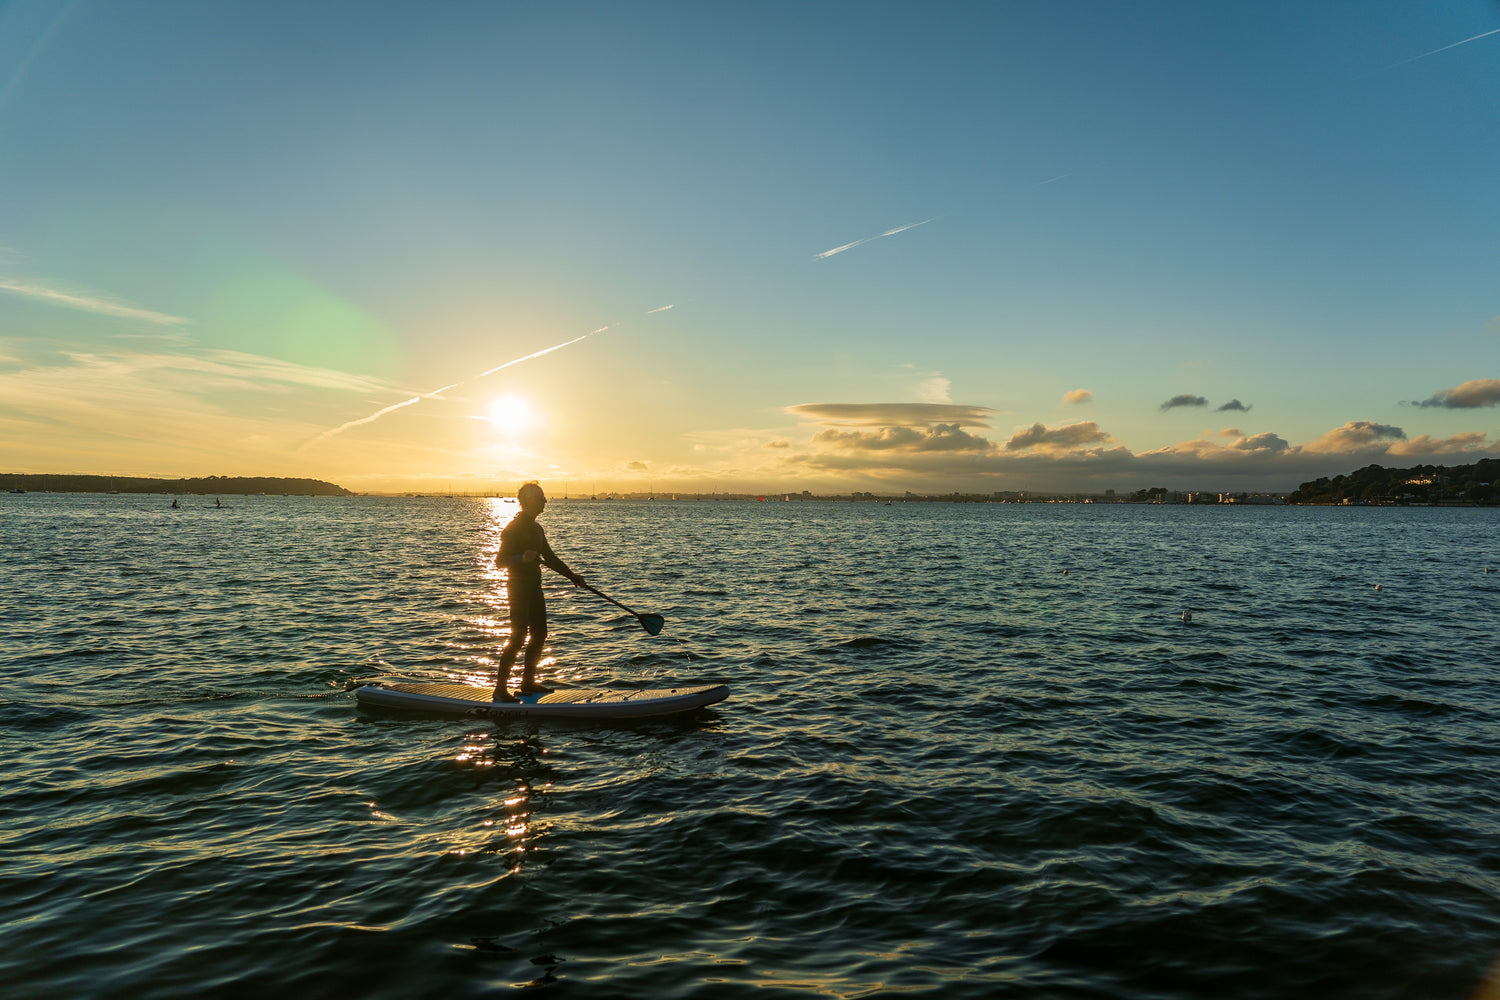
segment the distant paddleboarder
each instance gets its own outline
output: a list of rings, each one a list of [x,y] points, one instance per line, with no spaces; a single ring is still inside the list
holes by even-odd
[[[584,578],[570,569],[553,551],[536,519],[545,508],[547,499],[539,484],[533,481],[521,486],[516,495],[522,509],[502,530],[500,547],[495,559],[497,567],[507,569],[507,593],[510,612],[510,635],[500,654],[493,698],[494,702],[515,702],[519,699],[508,690],[509,674],[523,645],[525,654],[519,695],[544,694],[552,690],[536,683],[535,674],[548,631],[540,568],[544,564],[567,578],[577,586],[586,586]]]

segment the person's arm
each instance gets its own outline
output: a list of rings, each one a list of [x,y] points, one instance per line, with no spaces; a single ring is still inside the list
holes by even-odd
[[[502,531],[500,546],[495,557],[497,567],[513,570],[522,565],[527,550],[524,540],[514,531]]]
[[[539,550],[540,562],[567,578],[576,585],[584,584],[584,578],[570,569],[562,559],[556,555],[543,533],[540,540],[541,549]]]

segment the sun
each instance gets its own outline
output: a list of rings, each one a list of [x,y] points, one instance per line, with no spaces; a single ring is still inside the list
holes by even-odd
[[[538,416],[529,402],[522,397],[510,395],[495,398],[490,402],[487,412],[487,418],[498,432],[506,436],[515,436],[538,424]]]

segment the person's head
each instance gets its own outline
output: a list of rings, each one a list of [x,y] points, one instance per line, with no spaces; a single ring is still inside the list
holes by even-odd
[[[523,510],[534,515],[540,513],[546,505],[546,497],[541,486],[535,481],[529,481],[520,487],[517,493],[517,498]]]

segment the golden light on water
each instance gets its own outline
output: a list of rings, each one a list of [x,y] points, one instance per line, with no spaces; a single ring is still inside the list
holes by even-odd
[[[455,857],[478,853],[506,855],[512,870],[518,870],[528,851],[534,850],[536,841],[545,831],[532,821],[541,798],[552,788],[552,782],[521,776],[489,804],[475,822],[454,832],[446,853]],[[533,738],[512,739],[500,738],[489,729],[475,729],[465,734],[463,742],[451,759],[461,768],[485,770],[496,769],[529,771],[535,769],[548,751]],[[390,819],[377,813],[375,818]]]
[[[473,558],[483,588],[476,596],[488,609],[487,613],[468,616],[465,620],[470,627],[488,636],[489,655],[479,653],[466,657],[464,665],[454,664],[452,680],[479,687],[495,684],[498,652],[510,635],[508,598],[506,592],[506,571],[494,564],[502,530],[521,510],[515,497],[492,497],[486,499],[487,514]],[[584,670],[580,664],[560,665],[551,645],[557,634],[554,627],[537,668],[539,678],[569,683]],[[543,576],[550,609],[560,597],[566,597],[572,590],[559,576]],[[511,674],[513,684],[519,677],[522,667],[518,661]],[[503,397],[501,401],[519,397]]]

